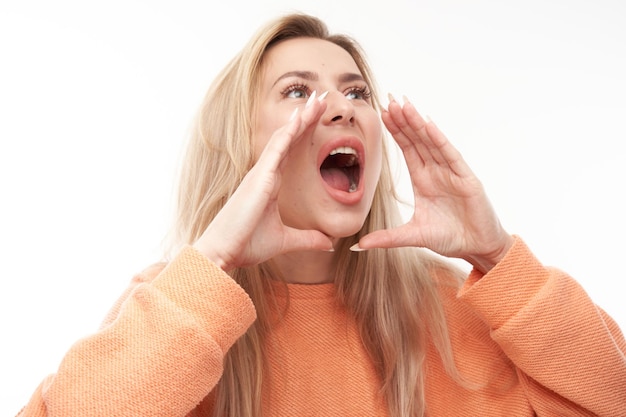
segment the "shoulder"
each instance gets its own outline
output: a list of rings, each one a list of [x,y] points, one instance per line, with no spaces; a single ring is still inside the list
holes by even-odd
[[[133,276],[132,282],[136,284],[144,283],[153,281],[155,277],[159,275],[165,268],[168,264],[168,262],[163,261],[161,262],[157,262],[150,265],[146,267],[141,271]]]

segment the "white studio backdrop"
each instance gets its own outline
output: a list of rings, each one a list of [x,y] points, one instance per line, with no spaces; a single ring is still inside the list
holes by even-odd
[[[481,178],[507,230],[522,236],[542,261],[570,272],[587,290],[594,300],[626,328],[626,310],[623,305],[626,204],[624,200],[626,115],[626,4],[617,0],[496,2],[492,1],[323,1],[229,2],[119,0],[103,3],[62,0],[53,2],[0,0],[0,258],[2,285],[0,300],[3,355],[0,359],[0,415],[15,415],[45,375],[54,372],[65,351],[79,338],[93,331],[133,274],[161,257],[161,243],[170,222],[175,173],[189,124],[211,80],[261,23],[279,13],[302,10],[322,17],[333,30],[351,34],[366,48],[383,94],[405,95],[442,128]],[[406,174],[398,171],[403,194],[410,197]]]

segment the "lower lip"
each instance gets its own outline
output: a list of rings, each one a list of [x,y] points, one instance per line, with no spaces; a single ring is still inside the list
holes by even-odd
[[[338,202],[345,205],[354,205],[358,203],[362,200],[364,192],[362,184],[363,180],[359,181],[359,187],[353,192],[347,192],[336,189],[332,187],[325,182],[320,173],[320,180],[323,184],[325,189],[332,198]]]

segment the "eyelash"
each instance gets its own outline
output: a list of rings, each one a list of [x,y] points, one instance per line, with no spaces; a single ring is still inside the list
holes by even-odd
[[[362,100],[369,100],[371,97],[371,92],[367,86],[362,86],[356,87],[357,86],[349,88],[348,92],[351,93],[356,93],[360,95]]]
[[[282,95],[287,98],[291,93],[299,91],[303,91],[306,97],[301,97],[304,98],[308,97],[311,93],[310,89],[307,85],[299,83],[297,84],[292,84],[290,85],[281,92],[281,96]]]
[[[306,84],[298,83],[290,85],[281,92],[281,95],[287,98],[291,93],[295,92],[300,91],[304,92],[305,96],[299,98],[305,98],[309,97],[312,92],[310,88]],[[356,86],[350,87],[346,90],[346,95],[348,94],[355,93],[359,95],[361,100],[367,100],[371,98],[371,92],[367,86]]]

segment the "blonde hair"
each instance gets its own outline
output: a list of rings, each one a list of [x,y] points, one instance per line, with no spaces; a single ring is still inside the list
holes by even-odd
[[[433,342],[450,373],[455,374],[450,344],[443,311],[432,275],[433,271],[448,268],[435,259],[416,249],[371,250],[354,254],[347,249],[363,235],[374,230],[397,226],[401,221],[386,147],[383,142],[383,167],[370,212],[359,235],[344,240],[336,251],[337,265],[334,280],[339,301],[344,304],[358,325],[363,343],[379,373],[382,383],[381,392],[393,417],[424,416],[424,363],[428,342]],[[253,163],[252,123],[262,63],[266,51],[280,41],[297,37],[311,37],[333,42],[350,53],[372,91],[372,105],[380,111],[380,105],[371,71],[358,44],[347,36],[330,34],[326,26],[317,18],[302,14],[292,14],[277,19],[261,29],[232,61],[220,73],[209,90],[199,111],[182,166],[174,240],[177,247],[195,242],[235,190]],[[226,354],[223,375],[215,391],[214,415],[237,417],[261,415],[261,396],[265,370],[264,343],[266,334],[271,330],[270,316],[274,305],[268,278],[275,275],[271,267],[271,261],[257,266],[237,269],[231,275],[248,293],[255,305],[258,319]]]

